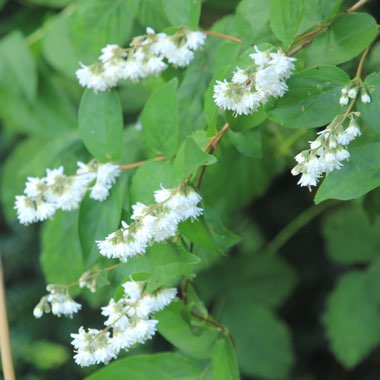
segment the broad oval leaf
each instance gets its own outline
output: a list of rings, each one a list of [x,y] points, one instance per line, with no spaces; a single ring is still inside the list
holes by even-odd
[[[53,283],[68,284],[77,280],[84,270],[82,255],[77,232],[77,228],[78,212],[66,212],[58,211],[52,220],[47,221],[44,225],[42,233],[42,244],[41,263],[47,283]]]
[[[304,12],[304,0],[272,0],[270,8],[270,26],[276,37],[283,41],[285,46],[287,47],[299,33],[300,28],[302,19]]]
[[[339,361],[347,368],[352,368],[367,356],[369,352],[377,346],[380,342],[380,315],[377,304],[370,295],[370,286],[365,273],[354,271],[341,277],[335,288],[329,297],[326,314],[324,315],[323,320],[331,345],[332,350]]]
[[[268,114],[270,119],[282,125],[292,128],[315,128],[326,124],[332,120],[337,114],[343,113],[343,110],[339,103],[342,87],[349,83],[350,79],[348,75],[342,70],[336,67],[330,66],[322,66],[320,67],[306,69],[296,74],[291,78],[287,82],[289,89],[286,95],[275,103],[274,107]]]
[[[118,360],[101,369],[90,376],[85,380],[117,380],[121,379],[146,380],[192,380],[199,379],[203,370],[202,368],[181,354],[170,352],[151,355],[141,355],[129,357],[124,359]]]
[[[317,191],[314,201],[317,204],[327,199],[335,199],[344,200],[355,199],[365,194],[376,187],[380,186],[380,143],[374,143],[358,147],[350,150],[351,156],[349,162],[345,162],[343,168],[334,171],[328,174]]]
[[[144,108],[141,116],[141,120],[143,127],[143,136],[148,147],[156,154],[161,155],[165,155],[165,157],[170,158],[175,154],[177,148],[179,136],[179,116],[177,94],[176,92],[178,80],[175,78],[152,93]]]
[[[360,54],[376,37],[378,33],[378,27],[375,19],[367,13],[354,13],[350,14],[346,14],[336,20],[327,31],[321,33],[305,51],[303,57],[306,66],[310,67],[325,64],[336,65],[350,60]]]
[[[238,380],[240,379],[235,350],[230,341],[227,337],[223,337],[218,340],[214,345],[212,351],[212,366],[213,370],[214,378],[220,380]]]
[[[79,112],[79,127],[81,136],[86,147],[93,156],[103,161],[117,160],[121,157],[123,146],[123,118],[122,109],[119,97],[116,91],[112,91],[100,93],[95,93],[90,90],[86,90],[83,95],[80,105]]]

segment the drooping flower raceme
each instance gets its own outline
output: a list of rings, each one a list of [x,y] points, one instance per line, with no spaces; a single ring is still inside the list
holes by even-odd
[[[334,170],[338,170],[343,166],[343,162],[349,158],[350,154],[346,148],[350,143],[353,140],[361,134],[359,126],[355,118],[360,113],[351,113],[347,116],[351,119],[347,128],[343,128],[344,116],[340,115],[335,118],[323,131],[319,132],[316,140],[310,142],[310,149],[301,152],[295,158],[297,164],[292,170],[292,175],[297,175],[302,174],[298,184],[301,186],[316,186],[319,179],[324,173],[328,173]]]
[[[201,200],[201,196],[190,186],[171,189],[162,189],[155,191],[154,196],[156,203],[148,206],[141,203],[138,203],[133,206],[132,222],[129,226],[126,222],[122,222],[122,227],[116,231],[107,236],[105,240],[96,241],[101,254],[109,258],[116,258],[125,263],[131,257],[144,253],[149,245],[155,242],[161,242],[176,235],[179,223],[188,219],[193,219],[198,217],[202,214],[203,210],[197,206]]]
[[[341,95],[339,101],[339,102],[341,106],[345,106],[349,104],[350,99],[356,99],[360,88],[360,99],[362,103],[367,104],[371,102],[371,98],[368,93],[367,90],[361,80],[359,84],[355,84],[355,83],[344,87],[341,91]]]
[[[95,200],[102,201],[106,199],[112,186],[115,182],[120,173],[119,166],[109,163],[103,164],[95,160],[85,164],[78,161],[78,169],[75,175],[69,176],[65,176],[63,166],[56,169],[47,169],[47,174],[44,178],[29,177],[25,186],[24,195],[16,196],[15,208],[17,211],[17,216],[20,222],[26,225],[48,219],[59,209],[67,211],[73,210],[78,208],[80,203],[88,190],[90,190],[90,197]]]
[[[62,315],[71,317],[81,309],[81,305],[73,300],[68,292],[68,288],[60,285],[51,284],[47,286],[48,294],[42,297],[40,301],[34,309],[33,313],[36,318],[40,318],[45,313],[53,312],[51,313],[58,316]]]
[[[234,74],[231,82],[225,80],[216,82],[213,95],[216,105],[223,109],[233,111],[235,115],[247,115],[254,112],[271,98],[276,98],[281,97],[287,92],[288,88],[285,81],[291,76],[294,70],[294,66],[293,62],[297,59],[286,56],[281,50],[276,52],[266,51],[262,52],[255,46],[256,53],[249,54],[254,63],[245,69],[237,68]]]
[[[116,358],[121,350],[127,350],[132,346],[138,343],[144,343],[155,335],[156,331],[157,320],[151,318],[151,314],[161,310],[171,303],[174,299],[176,295],[176,289],[172,288],[162,289],[153,294],[144,291],[145,284],[142,282],[129,281],[123,284],[124,296],[118,300],[111,299],[107,306],[102,307],[102,315],[106,317],[104,330],[91,329],[85,330],[82,326],[77,334],[71,334],[73,339],[72,344],[74,347],[75,353],[74,358],[77,364],[83,367],[102,363],[106,364],[111,360]]]
[[[173,35],[168,35],[165,33],[160,33],[156,34],[154,30],[148,27],[145,35],[135,37],[131,43],[129,48],[123,48],[113,44],[108,45],[104,47],[97,63],[89,66],[81,65],[82,67],[75,73],[81,86],[92,89],[96,92],[105,91],[116,86],[119,80],[125,79],[135,82],[152,75],[158,75],[164,71],[168,66],[168,64],[181,68],[186,67],[192,60],[194,56],[194,52],[204,45],[206,35],[198,31],[182,30]]]

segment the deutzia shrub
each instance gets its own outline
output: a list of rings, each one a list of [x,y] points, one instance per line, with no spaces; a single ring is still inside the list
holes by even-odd
[[[45,379],[49,378],[206,380],[340,378],[379,378],[375,355],[380,344],[379,260],[380,170],[380,77],[378,23],[367,10],[376,13],[376,2],[339,0],[250,0],[228,1],[174,0],[30,0],[21,2],[0,1],[2,32],[0,43],[1,140],[0,153],[8,159],[0,166],[1,248],[10,307],[18,379]],[[7,352],[6,314],[0,290],[0,331],[1,351]],[[11,368],[10,355],[4,355],[3,370]]]

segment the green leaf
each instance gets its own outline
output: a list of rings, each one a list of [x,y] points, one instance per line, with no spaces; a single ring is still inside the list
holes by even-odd
[[[147,204],[154,203],[154,197],[153,195],[154,191],[159,190],[161,186],[168,188],[170,187],[172,180],[172,169],[169,162],[155,161],[146,161],[141,167],[139,167],[136,171],[135,175],[133,177],[130,192],[131,203],[141,202]]]
[[[227,337],[223,337],[218,340],[214,345],[212,351],[212,366],[213,370],[214,378],[220,380],[238,380],[240,379],[235,350],[230,341]]]
[[[192,277],[194,270],[194,266],[198,264],[201,260],[195,255],[187,252],[178,246],[170,243],[165,244],[156,244],[147,249],[152,266],[151,275],[147,285],[147,291],[151,292],[159,288],[175,284],[182,276]]]
[[[366,123],[372,128],[378,132],[380,132],[380,126],[379,122],[380,118],[380,73],[372,73],[365,79],[364,83],[365,87],[369,94],[371,99],[371,102],[367,104],[362,103],[360,100],[356,102],[357,107],[360,112],[361,116]]]
[[[260,132],[256,129],[242,132],[235,132],[230,129],[228,132],[228,135],[230,139],[239,152],[249,157],[262,158],[262,145],[261,136]]]
[[[124,199],[125,187],[125,178],[118,180],[117,184],[112,188],[110,196],[106,200],[101,202],[93,200],[87,195],[81,203],[78,222],[78,230],[80,242],[85,263],[88,268],[92,265],[101,257],[97,248],[96,241],[105,239],[108,234],[114,231],[119,227]]]
[[[283,41],[285,46],[287,47],[299,33],[301,22],[304,12],[304,0],[272,0],[270,8],[270,26],[276,37]]]
[[[183,302],[174,302],[163,310],[155,314],[155,316],[159,321],[157,328],[161,335],[178,349],[184,353],[198,359],[204,359],[210,357],[213,344],[220,335],[218,331],[201,328],[193,330],[191,325],[182,316],[185,310]]]
[[[176,155],[173,165],[173,179],[174,183],[178,185],[180,183],[197,170],[200,166],[205,165],[209,165],[213,164],[217,161],[214,156],[206,153],[197,145],[193,138],[188,137],[179,149]]]
[[[380,315],[378,307],[371,297],[365,273],[361,273],[356,270],[342,276],[328,299],[327,310],[323,318],[323,322],[326,327],[332,350],[339,361],[347,368],[352,368],[367,356],[369,352],[377,346],[380,342]]]
[[[122,359],[112,363],[103,368],[86,378],[86,380],[115,380],[122,379],[145,380],[194,380],[200,378],[203,369],[180,353],[169,353],[163,353],[151,355],[138,355]]]
[[[348,84],[350,80],[348,75],[342,70],[336,67],[328,66],[323,66],[316,68],[312,68],[301,71],[288,80],[289,92],[275,103],[274,107],[268,114],[270,119],[282,125],[293,128],[315,128],[326,124],[332,120],[336,115],[342,113],[342,108],[339,103],[341,88]]]
[[[323,224],[323,233],[327,243],[327,250],[331,258],[340,263],[346,264],[366,262],[379,256],[380,242],[380,227],[378,223],[371,225],[367,215],[361,207],[353,206],[338,210],[328,215]]]
[[[24,96],[26,100],[31,101],[35,98],[37,89],[37,74],[35,64],[24,38],[20,32],[15,31],[0,40],[0,54],[1,58],[0,63],[0,85],[15,94],[20,94]]]
[[[258,35],[262,32],[269,21],[270,7],[270,0],[258,0],[254,1],[248,0],[242,0],[239,4],[236,11],[236,25],[239,32],[239,35],[245,44],[252,44],[255,40]]]
[[[42,232],[42,244],[41,263],[47,283],[54,283],[67,284],[77,280],[84,271],[83,261],[81,251],[77,230],[78,212],[57,212],[52,220],[45,222]]]
[[[223,299],[229,301],[233,301],[238,293],[241,299],[268,307],[279,307],[292,292],[296,286],[297,280],[296,274],[290,265],[284,260],[274,255],[260,254],[254,254],[251,256],[237,257],[228,257],[224,258],[215,266],[205,273],[201,273],[197,278],[197,282],[204,298],[208,300],[218,298],[220,294],[223,294]],[[223,283],[220,282],[220,273],[223,273]],[[240,286],[244,283],[244,287]]]
[[[83,2],[79,2],[74,12],[70,18],[70,30],[73,43],[77,53],[81,55],[81,60],[91,64],[100,54],[101,49],[110,43],[121,45],[125,43],[130,36],[132,29],[134,16],[138,2],[134,0],[87,0]]]
[[[161,0],[163,8],[167,17],[171,24],[176,26],[181,25],[189,26],[190,28],[194,28],[198,27],[198,23],[200,15],[201,7],[201,0],[177,0],[174,2],[171,0]]]
[[[69,33],[69,21],[66,15],[61,14],[51,19],[50,19],[44,27],[44,32],[42,40],[42,51],[44,56],[50,65],[51,65],[57,70],[69,77],[75,77],[75,72],[79,67],[80,57],[74,49],[73,43]]]
[[[321,33],[305,51],[303,58],[307,67],[324,64],[335,65],[348,61],[360,54],[376,37],[378,33],[378,29],[376,21],[373,17],[366,13],[353,13],[346,14],[337,19],[326,32]]]
[[[317,204],[327,199],[332,199],[347,200],[357,198],[372,190],[380,185],[380,143],[372,143],[367,145],[354,148],[350,150],[350,160],[344,163],[344,166],[339,170],[334,171],[328,174],[317,191],[314,201]]]
[[[244,302],[236,300],[235,302],[228,305],[222,316],[222,323],[226,325],[230,330],[236,341],[236,347],[238,360],[242,372],[254,376],[261,378],[280,379],[287,378],[287,375],[294,361],[290,332],[285,324],[280,320],[267,308],[246,301]]]
[[[147,102],[144,108],[141,116],[141,120],[143,127],[143,135],[147,145],[155,154],[164,156],[170,159],[175,153],[177,148],[179,135],[179,115],[176,91],[178,80],[175,78],[152,93]]]
[[[95,93],[90,90],[86,90],[83,95],[80,105],[79,112],[79,127],[82,139],[86,147],[93,156],[103,161],[118,160],[121,156],[123,148],[123,117],[121,105],[119,97],[116,91],[112,91],[101,93]]]

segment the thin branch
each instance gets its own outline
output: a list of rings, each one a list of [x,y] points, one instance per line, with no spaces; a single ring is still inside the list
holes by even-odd
[[[119,169],[122,170],[127,170],[142,166],[148,160],[145,160],[137,162],[131,164],[121,165],[119,165]],[[158,161],[166,160],[164,156],[160,156],[158,157],[153,158],[153,160]]]
[[[6,306],[4,284],[3,271],[2,267],[1,254],[0,256],[0,341],[1,359],[4,376],[4,380],[15,380],[15,377],[13,365],[11,348],[10,344],[9,331]]]
[[[360,78],[362,73],[364,63],[367,56],[369,52],[371,46],[368,46],[365,50],[362,55],[356,71],[355,78]]]
[[[214,136],[205,147],[205,151],[209,153],[213,153],[216,149],[219,142],[223,137],[230,127],[230,126],[227,122],[223,127],[221,131]],[[195,186],[198,190],[200,187],[207,167],[206,165],[202,166],[202,167]]]
[[[369,0],[360,0],[351,7],[346,11],[349,13],[351,13],[356,11],[366,4]]]
[[[230,35],[225,34],[212,31],[203,31],[204,34],[221,38],[227,39],[237,43],[241,43],[241,40],[238,38],[234,37]]]
[[[278,252],[282,246],[286,244],[288,240],[294,236],[298,232],[312,220],[316,217],[322,213],[328,208],[335,204],[335,202],[327,202],[317,206],[314,205],[308,208],[294,219],[279,232],[275,237],[267,246],[265,250],[266,254],[274,254]]]

